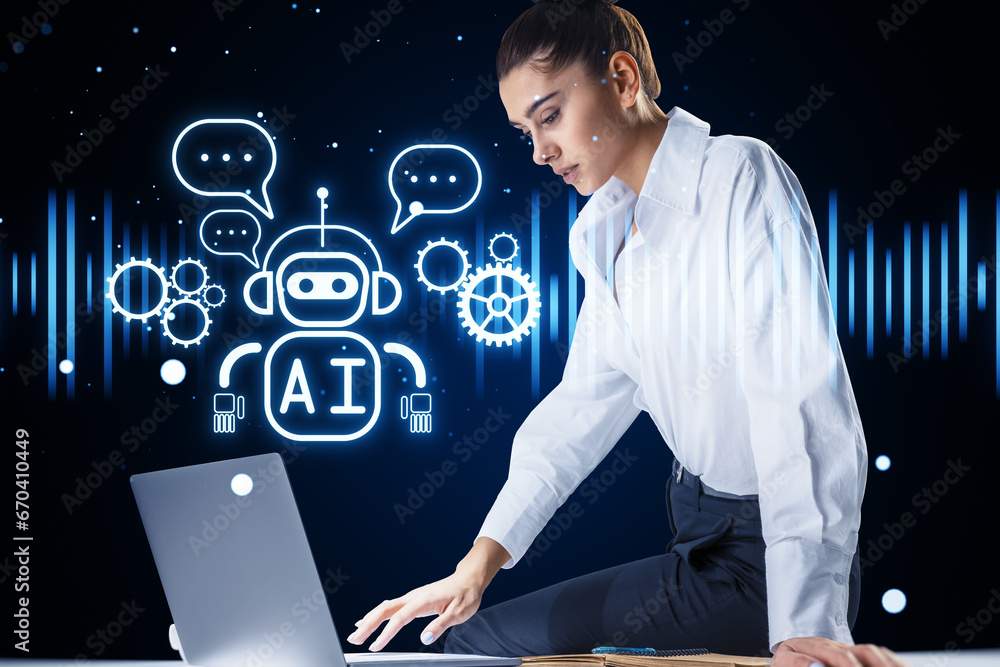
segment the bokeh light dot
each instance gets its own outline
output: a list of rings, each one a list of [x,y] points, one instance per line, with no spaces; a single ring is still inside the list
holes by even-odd
[[[907,602],[905,594],[901,590],[893,588],[886,591],[882,597],[882,606],[888,613],[897,614],[905,609]]]
[[[74,371],[74,365],[72,361],[68,359],[63,359],[58,366],[59,371],[66,375],[68,375]]]
[[[186,376],[186,368],[183,362],[177,359],[169,359],[164,361],[160,368],[160,375],[162,380],[166,383],[172,385],[176,385],[183,381]]]
[[[887,471],[891,466],[891,461],[889,457],[885,455],[881,455],[876,458],[875,463],[876,468],[881,471]]]

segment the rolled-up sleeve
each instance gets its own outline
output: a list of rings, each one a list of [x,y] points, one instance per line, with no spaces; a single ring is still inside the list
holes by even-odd
[[[512,557],[503,567],[510,568],[525,554],[535,537],[580,483],[604,458],[640,412],[634,403],[636,383],[623,371],[612,366],[601,349],[606,331],[607,314],[600,311],[607,306],[589,293],[583,303],[561,381],[532,411],[517,432],[513,440],[509,476],[487,516],[477,537],[485,536],[497,541]]]
[[[735,194],[747,205],[735,206],[731,229],[731,285],[742,327],[742,381],[747,404],[751,444],[757,476],[764,539],[770,646],[793,637],[818,636],[853,644],[848,622],[849,575],[858,537],[867,466],[867,452],[860,417],[838,338],[814,222],[799,181],[783,161],[764,145],[751,145]]]

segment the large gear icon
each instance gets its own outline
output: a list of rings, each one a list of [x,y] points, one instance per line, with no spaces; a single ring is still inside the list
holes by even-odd
[[[207,268],[197,259],[193,259],[189,258],[179,261],[173,268],[171,274],[171,281],[176,290],[184,296],[189,296],[196,295],[204,289],[208,280]],[[198,267],[201,276],[195,289],[183,289],[178,281],[178,271],[185,265],[193,265]]]
[[[209,332],[209,326],[212,324],[207,307],[199,301],[184,297],[172,301],[162,314],[161,321],[163,328],[163,335],[168,336],[174,345],[181,344],[186,348],[191,344],[197,345]],[[170,329],[169,323],[173,314],[174,309],[182,305],[192,305],[201,312],[204,320],[204,324],[200,331],[194,338],[186,339],[178,338]]]
[[[426,247],[422,250],[418,252],[418,261],[414,266],[418,272],[418,280],[427,286],[428,291],[436,290],[443,294],[448,291],[456,289],[465,281],[471,268],[468,258],[468,252],[460,247],[456,241],[446,241],[443,236],[439,241],[429,241]],[[430,250],[438,247],[449,247],[455,250],[458,254],[462,262],[462,272],[458,279],[452,283],[447,285],[438,285],[430,281],[427,277],[423,269],[423,262],[426,255]]]
[[[516,239],[511,234],[504,232],[502,232],[495,235],[489,242],[488,250],[491,256],[499,263],[509,263],[516,257],[519,249]],[[498,256],[494,251],[494,244],[501,239],[508,239],[512,245],[513,249],[510,255],[505,257]]]
[[[132,256],[129,261],[124,264],[118,264],[114,273],[106,280],[109,284],[109,291],[104,296],[111,300],[113,312],[120,314],[129,322],[136,318],[145,323],[149,317],[160,315],[169,298],[169,287],[164,268],[154,265],[149,258],[145,260],[137,260]],[[125,310],[115,295],[117,283],[126,271],[138,267],[143,267],[153,272],[160,282],[161,290],[160,300],[149,310],[140,314]]]
[[[461,324],[480,342],[485,340],[488,345],[511,345],[530,332],[537,323],[540,309],[540,298],[538,288],[527,274],[509,264],[499,263],[479,268],[461,287],[458,307]],[[486,309],[486,316],[481,323],[473,317],[471,305],[473,300],[483,303]],[[511,314],[513,304],[523,301],[520,323]],[[514,296],[504,290],[505,279],[513,292],[513,283],[520,287],[521,294]],[[496,328],[495,321],[500,321],[499,332],[490,330]]]

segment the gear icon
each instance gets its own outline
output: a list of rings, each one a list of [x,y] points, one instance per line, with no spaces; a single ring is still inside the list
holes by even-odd
[[[206,286],[200,295],[206,304],[210,307],[216,307],[220,306],[225,302],[226,296],[225,290],[220,285],[214,284]]]
[[[537,323],[540,309],[540,298],[538,288],[527,274],[509,264],[499,263],[480,268],[461,287],[458,307],[461,324],[480,342],[485,340],[488,345],[509,345],[527,335]],[[472,314],[472,300],[484,303],[487,316],[480,322]],[[522,301],[520,322],[512,314],[512,306]],[[504,291],[505,283],[510,286],[510,292]]]
[[[136,318],[145,323],[149,317],[160,315],[169,298],[168,292],[169,286],[166,277],[164,268],[154,265],[149,258],[145,260],[137,260],[132,256],[129,261],[124,264],[118,264],[114,273],[106,280],[109,284],[109,291],[104,296],[111,300],[113,312],[123,315],[128,322]],[[145,312],[137,313],[126,310],[118,300],[115,294],[118,283],[124,273],[138,266],[152,271],[159,281],[161,288],[161,294],[160,298],[153,308]]]
[[[178,292],[185,296],[189,296],[197,294],[203,290],[207,284],[208,276],[207,269],[199,260],[188,258],[177,263],[173,268],[171,274],[171,281],[173,285]],[[184,265],[189,265],[196,266],[200,273],[200,277],[194,289],[183,289],[178,281],[178,272]]]
[[[494,236],[489,243],[488,250],[491,256],[499,263],[509,263],[516,257],[519,249],[516,239],[510,234],[502,231]],[[502,257],[497,255],[494,251],[494,244],[501,239],[508,239],[512,245],[512,251],[508,256]]]
[[[168,336],[174,345],[181,344],[186,348],[191,344],[197,345],[204,337],[208,335],[208,329],[212,322],[206,306],[199,301],[184,297],[185,298],[176,299],[171,302],[164,311],[161,317],[161,321],[163,328],[163,335]],[[179,338],[170,330],[170,322],[174,317],[173,311],[183,305],[189,305],[194,307],[203,315],[204,324],[199,332],[192,338],[187,339]]]
[[[418,280],[427,286],[428,291],[436,290],[443,294],[448,291],[456,289],[465,281],[471,266],[468,260],[468,252],[460,247],[456,241],[446,241],[443,236],[439,241],[429,241],[426,247],[422,250],[418,252],[418,258],[417,262],[414,266],[418,272]],[[423,269],[423,263],[426,255],[431,249],[440,247],[449,247],[456,251],[462,263],[462,269],[461,274],[457,280],[447,285],[438,285],[430,281],[427,277]]]

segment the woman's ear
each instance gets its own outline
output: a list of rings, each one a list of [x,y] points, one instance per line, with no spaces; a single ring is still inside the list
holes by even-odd
[[[610,77],[606,80],[615,85],[615,92],[622,106],[630,107],[637,103],[641,88],[641,83],[638,66],[632,55],[625,51],[618,51],[612,55],[609,64]]]

